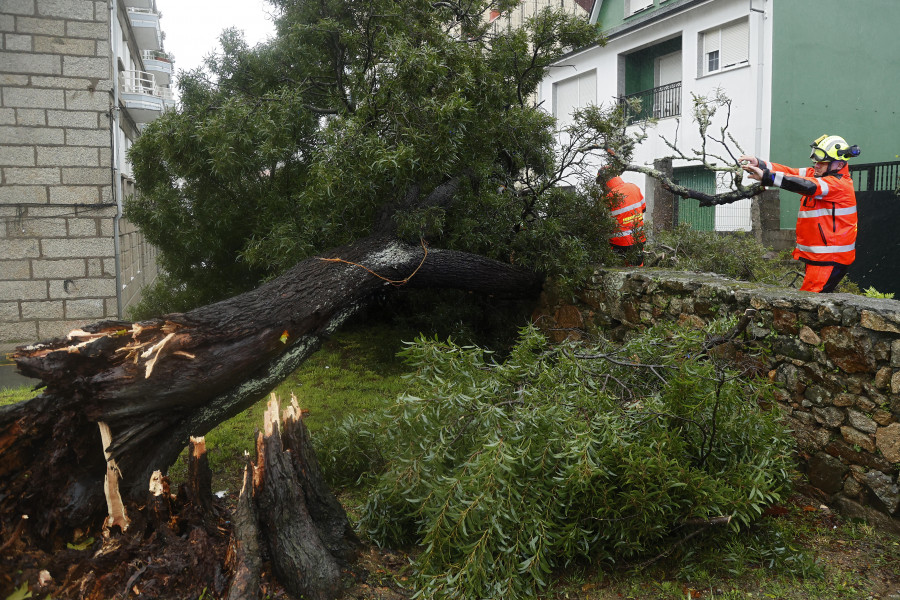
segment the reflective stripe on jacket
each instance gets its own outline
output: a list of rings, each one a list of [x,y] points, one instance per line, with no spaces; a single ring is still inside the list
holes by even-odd
[[[610,203],[611,215],[617,220],[617,228],[610,238],[610,243],[619,246],[630,246],[636,243],[635,236],[638,242],[644,242],[645,238],[642,231],[643,223],[643,214],[646,210],[646,203],[642,194],[637,185],[625,182],[619,177],[614,177],[607,182],[607,186],[610,191],[607,197]]]
[[[759,161],[759,166],[763,171],[762,185],[773,186],[803,194],[796,224],[796,246],[792,254],[795,259],[817,262],[829,262],[850,265],[855,259],[855,245],[858,227],[856,198],[853,183],[846,164],[838,172],[815,178],[813,168],[803,168],[795,169],[778,164]]]

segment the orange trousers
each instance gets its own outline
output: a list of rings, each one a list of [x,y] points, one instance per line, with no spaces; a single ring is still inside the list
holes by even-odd
[[[806,263],[804,280],[800,289],[806,291],[821,293],[828,293],[833,292],[839,283],[846,274],[848,269],[848,265],[833,263]]]

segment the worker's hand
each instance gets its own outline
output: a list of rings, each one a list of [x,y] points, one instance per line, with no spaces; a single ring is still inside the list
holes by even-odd
[[[744,165],[742,168],[752,180],[760,181],[764,172],[759,168],[760,167],[748,165]]]
[[[743,165],[747,164],[754,167],[758,167],[758,160],[756,157],[747,155],[741,155],[739,158],[740,163]]]

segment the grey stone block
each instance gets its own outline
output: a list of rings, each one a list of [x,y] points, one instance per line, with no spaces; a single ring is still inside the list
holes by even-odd
[[[66,319],[98,319],[104,317],[105,307],[103,299],[94,298],[96,299],[89,299],[69,300],[65,301]]]
[[[96,42],[91,39],[83,39],[55,36],[33,36],[34,52],[53,54],[80,56],[94,56],[96,49]]]
[[[108,40],[109,34],[109,26],[107,22],[94,22],[68,21],[66,24],[66,35],[70,37],[95,39],[96,40]]]
[[[78,239],[68,240],[50,239],[41,241],[41,247],[44,257],[51,258],[94,257],[110,257],[114,255],[114,245],[112,239],[100,238],[95,239]]]
[[[103,147],[110,146],[111,142],[110,133],[108,129],[66,129],[66,144],[76,146],[84,146]]]
[[[33,147],[25,146],[0,146],[0,166],[35,166],[35,152]]]
[[[0,126],[0,138],[4,143],[16,145],[62,145],[64,142],[64,130],[60,128],[40,127],[20,127]]]
[[[15,300],[40,300],[47,299],[47,284],[43,281],[6,281],[0,280],[0,300],[4,300],[8,301]]]
[[[55,185],[60,183],[61,177],[59,168],[15,168],[11,167],[4,169],[5,180],[7,184],[14,185]]]
[[[38,108],[61,109],[65,107],[64,94],[63,90],[33,88],[6,88],[3,93],[3,101],[5,107],[27,108]]]
[[[33,239],[22,239],[0,238],[0,255],[9,260],[32,258],[36,258],[40,256],[40,249],[38,241]]]
[[[18,108],[16,111],[16,121],[17,125],[28,126],[46,126],[46,109],[38,109]]]
[[[35,0],[3,0],[2,7],[2,13],[14,15],[33,15],[36,13],[35,4]]]
[[[34,51],[32,36],[7,33],[4,37],[4,49],[9,51],[30,52]]]
[[[89,218],[80,218],[76,219],[68,219],[68,237],[98,237],[99,233],[97,223],[97,219]]]
[[[21,229],[17,232],[34,238],[55,237],[66,237],[66,226],[65,219],[61,218],[40,218],[32,217],[22,221]]]
[[[16,125],[16,120],[15,109],[9,108],[0,108],[0,125]],[[0,85],[3,85],[1,81]]]
[[[0,32],[15,32],[15,17],[11,14],[7,14],[3,13],[5,14],[0,14]]]
[[[63,56],[63,62],[62,73],[68,77],[84,77],[107,78],[111,77],[111,66],[110,62],[107,58]]]
[[[65,146],[67,147],[38,147],[37,152],[37,162],[38,166],[58,166],[62,167],[73,166],[96,167],[99,165],[98,153],[96,147]]]
[[[94,298],[99,297],[115,296],[116,290],[116,283],[114,278],[82,278],[80,279],[71,279],[50,281],[48,287],[50,299]]]
[[[5,279],[12,280],[23,280],[30,279],[31,275],[30,266],[30,261],[26,260],[0,260],[0,273]]]
[[[23,17],[16,18],[16,32],[21,33],[42,34],[46,35],[61,36],[65,36],[65,21],[54,19]]]
[[[12,321],[16,321],[20,319],[19,302],[0,302],[0,321],[4,321],[8,322]]]
[[[59,17],[75,20],[88,21],[93,21],[95,18],[94,6],[92,2],[83,0],[38,0],[38,14],[42,16]]]
[[[22,186],[4,185],[0,187],[0,206],[11,204],[45,204],[48,200],[47,188],[42,186]]]
[[[95,186],[56,186],[49,188],[50,196],[50,202],[58,204],[88,204],[97,203],[100,199],[99,188]]]
[[[53,75],[58,75],[62,73],[62,62],[59,56],[47,54],[35,54],[12,52],[0,52],[0,64],[3,64],[3,71],[10,73],[38,74]]]
[[[82,77],[46,76],[34,76],[31,83],[36,87],[44,87],[62,90],[89,90],[93,87],[96,88],[96,78],[93,79]]]
[[[71,110],[83,110],[103,112],[108,111],[110,104],[110,100],[108,94],[105,90],[88,91],[86,90],[66,90],[65,95],[66,109]]]
[[[86,275],[86,267],[84,259],[63,259],[59,260],[38,260],[32,261],[33,274],[36,279],[62,279],[81,278]]]
[[[76,128],[95,129],[100,127],[99,117],[100,113],[92,111],[65,111],[47,110],[47,124],[51,126],[62,126],[70,128]]]
[[[64,319],[64,307],[62,301],[41,301],[39,302],[22,302],[21,306],[22,316],[23,319]]]
[[[6,344],[19,345],[32,342],[38,340],[37,327],[37,323],[33,321],[26,321],[6,322],[0,321],[0,340]]]
[[[74,185],[110,185],[112,176],[111,168],[107,167],[91,168],[80,167],[82,168],[62,168],[62,183]]]

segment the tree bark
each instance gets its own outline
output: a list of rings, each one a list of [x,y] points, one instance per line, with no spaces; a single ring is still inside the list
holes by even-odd
[[[21,373],[44,381],[45,391],[32,400],[0,408],[0,517],[7,528],[23,514],[30,514],[29,528],[36,537],[48,541],[77,527],[99,523],[106,515],[102,481],[107,469],[104,450],[118,467],[120,492],[125,499],[143,499],[152,473],[172,465],[191,435],[199,436],[250,406],[292,372],[353,314],[365,306],[379,290],[396,285],[423,288],[455,288],[513,297],[536,295],[543,280],[534,273],[469,253],[428,249],[388,237],[373,236],[298,264],[283,275],[251,292],[185,313],[172,314],[139,323],[103,321],[70,333],[69,337],[18,348],[14,358]],[[104,449],[97,439],[99,422],[108,425],[112,442]]]

